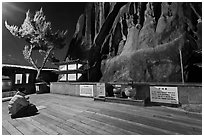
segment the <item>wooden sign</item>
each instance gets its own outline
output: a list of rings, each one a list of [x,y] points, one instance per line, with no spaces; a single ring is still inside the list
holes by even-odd
[[[178,95],[178,88],[176,87],[172,87],[156,86],[150,86],[150,101],[153,102],[168,103],[175,104],[179,104]]]
[[[93,85],[80,85],[80,96],[88,96],[92,97],[93,95]]]
[[[96,84],[97,88],[97,92],[98,96],[103,97],[105,97],[105,83],[98,83]]]

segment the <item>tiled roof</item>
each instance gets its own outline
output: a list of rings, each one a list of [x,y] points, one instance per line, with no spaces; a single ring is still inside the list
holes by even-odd
[[[73,64],[78,63],[87,64],[89,62],[85,61],[83,61],[78,59],[76,60],[71,60],[59,62],[55,63],[57,65],[69,64]]]

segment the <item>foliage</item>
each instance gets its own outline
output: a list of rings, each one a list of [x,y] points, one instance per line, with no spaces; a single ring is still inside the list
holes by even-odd
[[[58,49],[62,49],[65,45],[67,31],[62,31],[60,32],[58,31],[54,33],[52,30],[51,26],[51,22],[46,21],[46,18],[43,12],[42,7],[38,12],[37,10],[35,14],[33,17],[29,10],[26,13],[26,17],[23,23],[20,28],[18,26],[12,25],[8,25],[7,21],[5,21],[5,25],[12,35],[16,36],[16,37],[24,39],[29,45],[25,45],[23,52],[24,57],[28,62],[34,66],[36,70],[40,73],[39,71],[44,67],[47,61],[59,61],[54,56],[54,50]],[[38,67],[36,63],[35,63],[33,59],[32,54],[33,51],[39,51],[39,52],[43,57],[43,61],[41,67]],[[36,78],[38,78],[39,74],[38,74]]]

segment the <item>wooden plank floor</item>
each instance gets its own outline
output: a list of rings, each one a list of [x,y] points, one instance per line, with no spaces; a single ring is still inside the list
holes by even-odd
[[[177,134],[192,135],[202,135],[202,115],[200,114],[188,113],[174,108],[162,107],[161,106],[147,107],[120,104],[107,102],[95,101],[91,98],[78,97],[61,95],[55,94],[34,94],[30,96],[30,101],[37,106],[44,106],[45,108],[40,110],[38,115],[23,118],[11,119],[7,112],[8,112],[7,105],[8,107],[8,102],[2,102],[2,135],[17,135],[21,134],[30,135],[58,135],[62,134],[69,135],[139,135],[137,134],[146,135],[173,135]]]

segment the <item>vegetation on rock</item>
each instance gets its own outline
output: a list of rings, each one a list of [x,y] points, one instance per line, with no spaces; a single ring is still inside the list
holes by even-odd
[[[106,82],[115,81],[157,82],[181,82],[183,77],[186,82],[192,82],[192,71],[195,76],[200,78],[201,74],[196,72],[201,71],[202,43],[202,3],[198,2],[194,3],[188,2],[140,2],[118,3],[88,3],[86,8],[89,8],[80,18],[77,24],[76,32],[69,47],[67,54],[67,57],[75,59],[88,60],[90,64],[89,78],[95,81],[102,81]],[[200,82],[202,80],[198,79],[194,81]],[[84,53],[82,54],[75,54],[77,53]],[[191,70],[193,66],[194,71]]]

